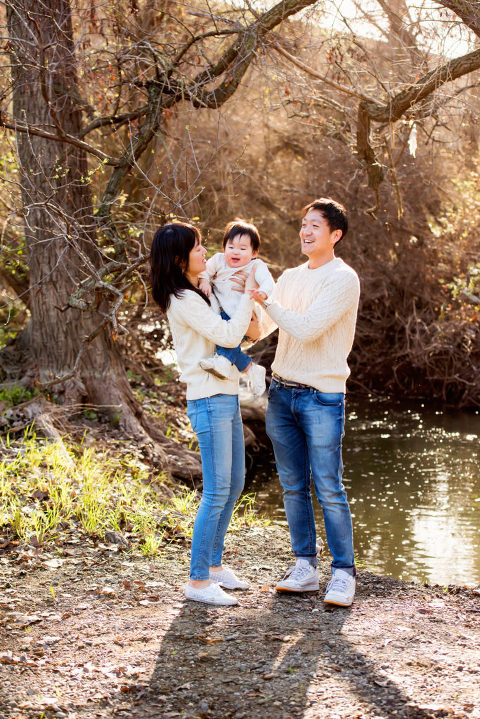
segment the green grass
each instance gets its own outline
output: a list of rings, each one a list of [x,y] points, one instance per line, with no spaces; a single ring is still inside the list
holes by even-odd
[[[164,475],[152,477],[149,467],[139,462],[138,458],[125,454],[123,449],[112,455],[84,445],[49,441],[37,437],[33,431],[27,430],[21,441],[0,440],[0,528],[0,533],[34,546],[58,546],[75,536],[87,536],[102,539],[107,531],[120,531],[127,539],[131,549],[136,549],[149,556],[156,554],[169,542],[184,542],[192,537],[194,519],[198,505],[198,494],[194,491],[182,488],[170,500],[161,499],[152,482],[156,484],[167,481]],[[249,495],[242,498],[236,507],[231,525],[233,531],[265,521],[257,517],[253,505],[254,498]]]
[[[11,406],[17,405],[23,402],[27,401],[33,397],[35,393],[18,384],[14,384],[4,387],[0,392],[0,402],[5,402]]]

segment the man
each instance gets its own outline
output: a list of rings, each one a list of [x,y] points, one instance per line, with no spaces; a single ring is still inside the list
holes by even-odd
[[[345,208],[330,198],[320,198],[304,208],[300,235],[302,252],[309,261],[296,268],[286,270],[279,279],[270,299],[261,303],[269,316],[279,327],[279,340],[273,365],[266,421],[267,432],[273,445],[296,564],[290,568],[276,587],[277,591],[290,592],[313,591],[319,588],[316,554],[316,532],[310,488],[312,476],[316,494],[323,510],[327,542],[332,556],[332,577],[328,585],[324,601],[329,604],[351,606],[355,591],[355,572],[351,515],[342,480],[341,446],[344,427],[344,403],[345,383],[349,373],[347,358],[353,343],[359,296],[359,282],[357,274],[342,259],[335,257],[335,246],[347,234],[348,224]]]

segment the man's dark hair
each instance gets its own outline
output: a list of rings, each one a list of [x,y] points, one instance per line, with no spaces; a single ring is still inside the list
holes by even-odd
[[[320,211],[327,223],[331,232],[338,230],[342,230],[342,235],[336,244],[344,238],[348,230],[348,221],[346,209],[342,204],[328,197],[323,197],[313,201],[303,208],[302,213],[302,218],[311,210],[315,210]]]
[[[228,223],[224,231],[223,243],[223,247],[225,250],[226,245],[229,240],[233,240],[234,237],[238,235],[248,235],[250,239],[253,252],[258,252],[260,245],[260,235],[256,226],[237,217],[234,221]]]

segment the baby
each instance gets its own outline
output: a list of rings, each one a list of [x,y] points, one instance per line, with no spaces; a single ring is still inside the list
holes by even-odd
[[[266,299],[273,290],[274,280],[266,264],[257,258],[260,245],[260,235],[255,225],[236,219],[225,227],[223,242],[224,252],[215,254],[207,262],[204,277],[200,279],[199,287],[209,297],[213,288],[222,309],[222,318],[228,320],[235,312],[242,295],[234,290],[231,279],[240,269],[249,272],[253,269],[258,286],[258,292]],[[221,379],[233,378],[237,370],[246,373],[253,395],[261,395],[265,390],[265,368],[252,362],[251,358],[241,350],[241,345],[235,348],[226,348],[217,346],[216,353],[213,357],[200,361],[201,368]]]

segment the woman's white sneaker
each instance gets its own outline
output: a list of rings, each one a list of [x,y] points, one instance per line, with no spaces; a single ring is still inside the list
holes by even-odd
[[[303,558],[299,558],[294,566],[289,569],[281,580],[276,584],[276,591],[281,592],[295,592],[318,591],[319,586],[317,569],[310,564],[309,561]]]
[[[185,595],[187,599],[208,604],[224,606],[232,606],[238,604],[238,600],[225,592],[223,590],[217,583],[212,582],[210,585],[198,588],[192,586],[188,583],[185,587]]]
[[[249,585],[246,581],[239,579],[231,569],[225,567],[219,571],[214,571],[210,570],[210,579],[214,582],[218,583],[221,587],[232,590],[237,589],[245,590],[248,589]]]
[[[333,569],[334,572],[330,581],[327,586],[326,593],[324,600],[325,603],[346,607],[351,606],[354,598],[356,581],[354,576],[341,569]]]

